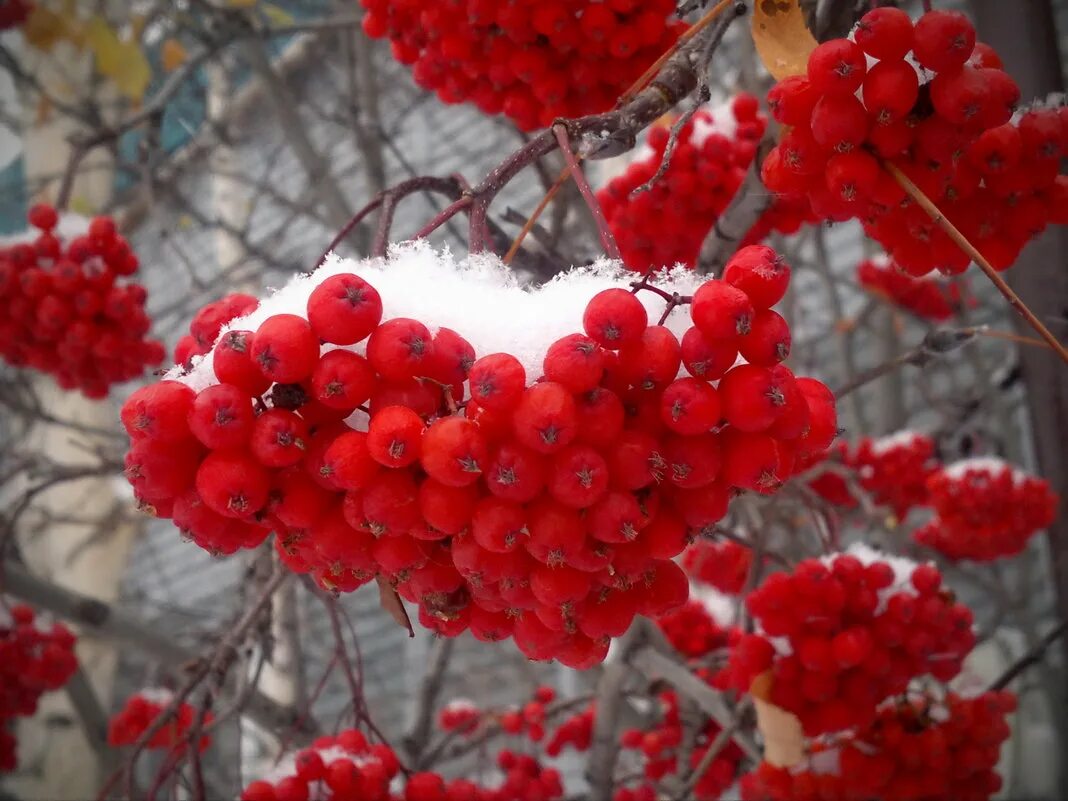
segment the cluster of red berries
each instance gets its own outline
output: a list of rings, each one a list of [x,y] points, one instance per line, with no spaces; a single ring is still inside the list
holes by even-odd
[[[164,689],[153,688],[142,690],[130,696],[121,710],[113,716],[109,722],[107,737],[109,745],[117,747],[136,743],[149,727],[153,725],[171,704],[173,696],[171,692]],[[197,713],[193,706],[187,702],[182,702],[173,715],[146,743],[145,748],[152,750],[184,749],[190,730],[194,724]],[[211,737],[204,734],[199,741],[198,750],[202,752],[210,745]],[[206,725],[214,719],[209,711],[202,721]]]
[[[35,611],[24,605],[16,605],[9,608],[9,622],[0,622],[0,772],[15,770],[16,764],[16,738],[5,730],[13,718],[31,716],[36,712],[39,697],[46,692],[56,690],[65,685],[78,667],[74,651],[75,636],[64,625],[56,623],[46,629],[37,626]]]
[[[960,302],[960,291],[958,286],[948,284],[933,276],[917,278],[911,276],[896,265],[893,260],[883,256],[865,260],[857,266],[857,279],[859,284],[868,291],[921,318],[936,322],[942,322],[952,317],[956,312]]]
[[[559,756],[568,746],[579,752],[587,751],[592,743],[593,729],[596,716],[596,705],[591,703],[585,709],[566,719],[555,729],[546,745],[545,751],[548,756],[553,757]]]
[[[719,624],[700,601],[691,599],[686,604],[660,617],[657,621],[658,626],[675,649],[683,656],[689,658],[702,657],[717,649],[726,647],[728,643],[728,632],[723,628]]]
[[[447,103],[472,102],[488,115],[505,114],[523,131],[550,125],[556,118],[580,116],[610,110],[620,95],[662,54],[671,47],[686,25],[669,17],[675,10],[675,0],[517,0],[503,3],[496,0],[360,0],[367,12],[362,25],[367,36],[391,39],[393,58],[412,67],[414,81]]]
[[[694,267],[704,240],[741,185],[766,128],[767,120],[759,111],[757,98],[744,92],[735,97],[729,108],[735,122],[732,134],[727,126],[717,126],[714,112],[702,109],[681,129],[667,168],[650,189],[633,194],[655,176],[664,158],[670,131],[661,125],[652,128],[647,138],[648,154],[630,164],[625,172],[611,180],[597,195],[627,268],[643,273],[677,264]],[[812,218],[806,198],[779,196],[741,243],[759,242],[772,231],[792,233]]]
[[[821,457],[837,433],[834,395],[816,379],[797,378],[780,362],[789,352],[789,328],[770,307],[783,297],[790,269],[772,249],[753,245],[735,254],[721,279],[705,282],[688,301],[693,325],[679,341],[669,327],[649,324],[647,309],[632,291],[605,289],[587,303],[581,332],[549,345],[538,381],[528,386],[525,366],[506,352],[476,358],[473,346],[449,328],[432,333],[413,318],[383,320],[378,291],[354,273],[325,278],[308,298],[307,315],[275,314],[253,331],[231,330],[221,337],[211,356],[218,383],[197,392],[179,381],[163,381],[133,393],[121,415],[132,441],[125,472],[141,501],[176,524],[200,546],[223,553],[260,544],[272,529],[285,564],[335,591],[351,591],[381,574],[406,600],[419,605],[421,624],[448,637],[467,631],[487,642],[512,636],[526,656],[585,668],[604,660],[610,637],[622,635],[636,614],[654,617],[686,601],[689,582],[673,560],[688,544],[691,532],[722,519],[732,491],[774,492],[799,466]],[[370,416],[364,432],[343,422],[359,407]],[[739,351],[749,363],[733,367]],[[366,356],[346,349],[359,342]],[[344,346],[323,352],[321,343]]]
[[[790,128],[762,166],[763,181],[772,191],[808,197],[817,215],[833,220],[862,219],[867,234],[881,243],[901,268],[915,277],[937,270],[951,275],[965,271],[971,261],[879,162],[886,160],[910,178],[997,269],[1008,268],[1023,246],[1049,223],[1068,219],[1068,180],[1057,174],[1068,136],[1063,109],[1035,109],[1012,121],[1021,93],[991,48],[976,41],[974,27],[960,12],[929,11],[914,24],[904,11],[884,6],[868,12],[860,21],[853,39],[835,39],[819,45],[809,57],[807,75],[785,78],[767,96],[774,118]]]
[[[144,338],[152,324],[144,309],[146,293],[142,285],[122,279],[138,270],[138,260],[110,217],[93,218],[85,235],[72,238],[65,246],[55,231],[60,217],[52,206],[36,205],[29,210],[28,222],[40,232],[33,240],[0,249],[0,357],[16,367],[26,366],[52,375],[62,389],[77,389],[90,398],[105,398],[110,385],[138,377],[148,365],[158,365],[166,355],[162,343]]]
[[[796,714],[808,736],[871,724],[880,703],[890,696],[905,692],[913,678],[929,674],[944,682],[958,674],[963,660],[975,644],[972,613],[941,588],[941,573],[932,565],[896,564],[874,558],[866,563],[853,554],[839,554],[826,561],[804,559],[792,571],[772,574],[745,601],[760,627],[757,633],[742,635],[732,649],[727,667],[716,678],[717,684],[747,692],[754,678],[768,670],[772,671],[771,703]]]
[[[648,783],[622,793],[617,791],[614,801],[642,801],[656,798],[653,784],[668,775],[683,775],[700,766],[710,745],[721,732],[721,727],[709,719],[698,734],[688,754],[689,765],[678,764],[682,758],[683,730],[677,695],[672,690],[660,693],[659,698],[662,714],[649,730],[631,729],[622,732],[621,743],[624,749],[638,751],[644,761],[642,770]],[[699,801],[715,801],[734,781],[744,754],[734,742],[729,742],[713,759],[694,785],[691,797]]]
[[[845,443],[841,443],[834,454],[842,465],[854,473],[859,487],[868,493],[875,504],[890,508],[899,522],[904,519],[912,508],[929,505],[928,479],[939,467],[935,451],[935,443],[929,436],[911,431],[902,431],[895,434],[876,439],[866,437],[859,440],[851,451]],[[828,470],[812,480],[811,485],[825,500],[842,507],[853,508],[858,504],[844,478]]]
[[[555,692],[551,686],[540,686],[535,690],[534,697],[520,709],[514,709],[503,712],[499,717],[500,727],[505,733],[513,735],[524,735],[533,742],[540,742],[545,736],[546,705],[552,702],[555,697]]]
[[[446,704],[438,713],[438,726],[443,732],[467,735],[473,733],[478,727],[483,718],[483,713],[474,703],[465,699],[455,699]]]
[[[931,521],[915,531],[913,536],[917,542],[937,550],[948,558],[987,561],[1016,555],[1022,552],[1033,535],[1054,522],[1059,498],[1046,480],[1026,474],[999,459],[984,457],[965,460],[937,470],[927,478],[928,502],[936,514]]]
[[[242,293],[231,293],[216,301],[210,303],[201,308],[190,322],[189,333],[181,337],[175,346],[174,362],[187,368],[191,367],[193,357],[207,354],[214,345],[219,336],[222,326],[238,317],[249,314],[258,307],[258,299],[253,296]]]
[[[725,594],[734,595],[741,593],[744,588],[752,563],[752,550],[734,541],[726,540],[716,542],[706,539],[701,539],[694,542],[683,554],[682,563],[691,580],[706,584]]]
[[[29,0],[5,0],[0,6],[0,30],[6,30],[20,26],[27,20],[35,5]]]
[[[1016,709],[1016,697],[1012,693],[994,691],[967,698],[949,692],[943,699],[915,696],[885,705],[870,725],[825,743],[813,743],[807,768],[784,769],[762,762],[755,771],[741,778],[740,787],[742,801],[851,801],[855,799],[879,798],[883,801],[986,801],[1000,789],[1002,782],[996,771],[1001,746],[1011,733],[1005,717]]]
[[[318,738],[311,747],[297,752],[291,760],[284,761],[272,778],[252,781],[243,790],[240,801],[348,801],[353,798],[362,801],[553,801],[563,796],[562,779],[556,770],[544,767],[532,757],[503,750],[498,754],[497,764],[506,777],[497,788],[485,788],[465,778],[447,780],[434,772],[418,772],[403,776],[403,789],[391,793],[391,787],[400,772],[400,763],[392,749],[386,744],[370,744],[361,732],[351,728],[336,735]]]

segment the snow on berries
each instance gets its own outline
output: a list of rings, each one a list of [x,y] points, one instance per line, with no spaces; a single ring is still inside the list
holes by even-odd
[[[935,512],[934,518],[914,532],[914,539],[953,560],[991,561],[999,558],[1015,556],[1024,550],[1033,535],[1054,522],[1059,498],[1044,479],[1027,474],[997,458],[982,457],[962,460],[939,469],[927,478],[928,502]]]
[[[857,266],[857,281],[867,291],[925,320],[943,322],[953,317],[960,303],[960,291],[958,286],[945,283],[933,274],[917,278],[910,276],[886,256],[865,259]]]
[[[1063,109],[1039,107],[1014,114],[1021,92],[990,47],[976,43],[974,28],[960,12],[937,10],[924,13],[915,24],[898,8],[876,8],[861,18],[852,38],[825,41],[810,54],[807,75],[785,78],[767,96],[773,117],[788,128],[761,166],[765,186],[786,197],[807,197],[816,216],[834,221],[858,218],[869,236],[881,243],[901,269],[916,278],[934,271],[956,275],[966,270],[971,260],[883,168],[882,159],[903,172],[999,271],[1010,267],[1025,244],[1050,224],[1065,220],[1065,177],[1059,174],[1066,120]]]
[[[85,226],[60,217],[53,207],[41,203],[28,210],[28,222],[38,233],[0,248],[0,357],[15,367],[27,367],[51,375],[62,389],[79,391],[92,400],[106,397],[110,386],[136,378],[149,366],[161,364],[166,354],[161,342],[146,338],[152,324],[144,309],[146,289],[128,278],[136,272],[140,264],[125,238],[120,235],[110,217],[97,217]],[[80,228],[83,232],[64,241],[59,228]]]
[[[16,770],[16,751],[17,741],[12,731],[14,718],[34,716],[41,694],[63,688],[77,669],[77,661],[74,652],[75,637],[64,624],[41,625],[33,608],[20,604],[11,606],[0,605],[0,773]]]
[[[951,593],[941,588],[941,573],[931,564],[916,565],[902,558],[889,559],[863,546],[822,559],[805,559],[788,572],[772,573],[745,601],[758,626],[756,632],[742,635],[733,647],[728,665],[716,678],[718,685],[746,691],[757,676],[771,670],[771,702],[797,715],[807,736],[871,725],[883,700],[905,692],[913,679],[930,674],[943,683],[960,673],[962,662],[975,644],[971,611],[955,601]]]
[[[546,0],[536,3],[503,3],[492,0],[455,0],[445,3],[432,0],[360,0],[366,11],[362,28],[371,38],[389,38],[395,60],[411,66],[414,81],[446,103],[473,103],[487,115],[504,114],[524,131],[551,124],[556,118],[580,116],[610,110],[621,94],[663,53],[667,51],[687,26],[673,17],[675,0],[613,0],[609,2]]]
[[[395,248],[389,259],[352,263],[335,259],[258,304],[245,316],[205,328],[217,337],[213,348],[131,395],[121,412],[131,442],[125,473],[144,509],[172,519],[187,537],[215,554],[256,547],[274,531],[276,551],[292,570],[310,574],[325,589],[348,592],[381,576],[418,609],[421,625],[448,637],[467,631],[488,642],[512,637],[525,655],[585,669],[604,660],[610,638],[622,635],[636,615],[656,617],[682,605],[690,594],[687,577],[674,560],[695,534],[725,516],[732,493],[770,493],[829,447],[838,430],[833,396],[826,387],[779,364],[789,347],[762,343],[760,363],[733,365],[759,321],[784,294],[790,269],[770,247],[745,247],[728,263],[723,280],[704,281],[683,268],[662,276],[656,286],[626,283],[630,273],[610,264],[575,270],[534,291],[521,288],[497,260],[479,256],[460,266],[419,243]],[[667,293],[681,302],[658,326]],[[434,286],[435,292],[411,292],[412,286]]]
[[[145,688],[131,695],[120,710],[109,720],[107,736],[108,744],[114,747],[133,745],[162,716],[172,703],[173,695],[170,691],[162,688]],[[151,736],[144,747],[150,750],[163,750],[184,749],[190,732],[196,721],[197,712],[190,703],[183,701],[177,707],[172,717]],[[210,735],[202,735],[198,744],[198,750],[202,752],[207,749],[211,741]],[[204,716],[202,725],[210,724],[214,717],[208,711]]]
[[[701,109],[681,129],[666,170],[648,190],[636,191],[655,176],[666,154],[670,131],[661,125],[651,129],[645,147],[621,175],[614,178],[596,195],[618,244],[625,264],[639,273],[680,264],[694,268],[703,242],[740,187],[767,126],[767,118],[759,113],[756,98],[743,92],[735,97],[729,106]],[[792,233],[812,218],[806,198],[778,196],[744,238],[742,244],[760,241],[772,231]]]
[[[764,762],[740,780],[739,788],[742,801],[800,801],[811,798],[878,798],[887,801],[913,801],[920,798],[935,801],[985,801],[998,792],[1002,783],[996,771],[1001,746],[1011,733],[1005,717],[1016,710],[1016,695],[1002,691],[989,691],[968,698],[951,692],[938,696],[928,692],[912,693],[899,701],[887,701],[870,723],[830,740],[810,742],[806,762],[789,770]]]

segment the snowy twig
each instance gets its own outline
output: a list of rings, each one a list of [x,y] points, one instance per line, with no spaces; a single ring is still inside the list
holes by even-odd
[[[1022,673],[1029,668],[1041,662],[1048,648],[1068,632],[1068,621],[1061,621],[1057,626],[1040,639],[1037,644],[1015,662],[989,686],[988,691],[1002,690]]]

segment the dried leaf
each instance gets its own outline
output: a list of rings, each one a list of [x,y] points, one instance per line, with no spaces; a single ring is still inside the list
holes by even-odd
[[[752,33],[756,49],[764,65],[776,80],[806,72],[808,56],[818,44],[805,23],[805,19],[798,0],[756,0],[752,21]]]
[[[52,113],[52,100],[47,96],[41,94],[38,98],[35,110],[35,125],[39,126],[45,124],[50,120]]]
[[[233,7],[242,8],[252,8],[257,4],[258,0],[229,0],[229,5]]]
[[[160,55],[162,68],[167,72],[172,72],[182,65],[187,60],[188,54],[185,48],[179,40],[173,38],[169,38],[162,43]]]
[[[295,21],[293,16],[289,12],[278,6],[272,3],[267,3],[262,8],[262,12],[273,25],[281,27],[292,25]]]
[[[115,31],[104,18],[97,16],[90,20],[85,29],[85,38],[95,57],[97,71],[102,75],[111,79],[122,94],[134,101],[140,101],[151,79],[151,68],[146,57],[136,42],[121,40]]]
[[[71,200],[69,204],[69,210],[73,213],[86,217],[93,217],[98,211],[95,205],[89,199],[82,195],[75,195]]]
[[[377,575],[376,579],[379,589],[381,607],[388,612],[399,625],[407,629],[409,637],[414,637],[414,631],[406,610],[398,593],[383,576]]]
[[[40,4],[36,4],[22,27],[22,33],[27,43],[36,48],[45,52],[50,52],[57,43],[68,36],[68,26],[65,18]]]
[[[764,760],[775,767],[791,767],[800,763],[804,758],[804,735],[801,723],[797,716],[771,703],[770,698],[772,679],[771,671],[767,671],[754,679],[750,687],[757,719],[757,727],[764,739]]]

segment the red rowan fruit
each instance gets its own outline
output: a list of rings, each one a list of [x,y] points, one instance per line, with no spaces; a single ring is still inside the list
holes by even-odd
[[[382,317],[382,301],[376,289],[359,276],[352,274],[338,274],[325,279],[312,291],[307,304],[307,318],[317,337],[326,342],[342,345],[351,345],[366,339],[378,325]]]
[[[583,324],[585,332],[602,346],[614,350],[639,341],[648,324],[648,316],[644,305],[632,294],[621,288],[613,288],[601,291],[590,300],[584,313]]]
[[[266,319],[254,334],[250,352],[253,360],[264,375],[272,381],[280,383],[297,383],[310,376],[319,358],[319,343],[307,321],[295,315],[279,314]]]

